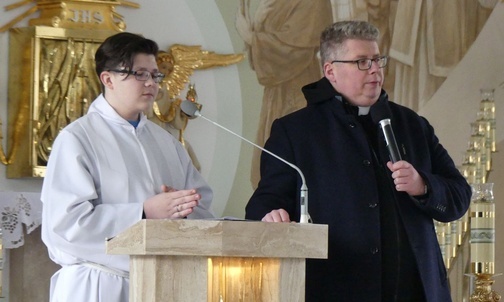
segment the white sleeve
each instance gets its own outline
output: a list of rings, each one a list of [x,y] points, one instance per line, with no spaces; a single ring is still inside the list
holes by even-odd
[[[77,263],[83,261],[89,261],[129,271],[129,258],[125,256],[107,255],[105,251],[105,240],[121,232],[141,219],[143,204],[123,202],[104,204],[100,202],[100,188],[95,185],[98,184],[96,163],[85,144],[70,132],[63,130],[57,137],[53,145],[43,185],[41,198],[43,203],[42,232],[42,238],[49,250],[51,258],[56,262],[63,265]]]

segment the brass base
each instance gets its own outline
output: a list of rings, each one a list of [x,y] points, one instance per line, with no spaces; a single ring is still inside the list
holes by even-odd
[[[470,298],[470,302],[495,302],[501,300],[501,295],[494,291],[491,287],[494,282],[493,277],[496,275],[492,274],[474,274],[475,278],[475,288]]]

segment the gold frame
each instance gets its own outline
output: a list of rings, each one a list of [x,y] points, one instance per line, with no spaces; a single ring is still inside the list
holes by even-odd
[[[87,100],[91,102],[99,93],[98,80],[95,75],[94,64],[89,58],[91,51],[83,50],[82,45],[95,48],[109,36],[118,32],[110,30],[66,29],[42,26],[10,29],[9,58],[8,109],[8,149],[12,155],[11,164],[7,166],[7,178],[44,177],[46,166],[47,156],[55,136],[63,127],[82,114],[88,104],[74,102],[78,100]],[[53,58],[62,62],[60,70],[55,71],[51,62],[47,62],[47,45],[59,45],[53,50],[58,53]],[[58,114],[59,106],[55,100],[65,105],[74,104],[64,108],[64,112]],[[57,82],[57,79],[60,74],[74,80]],[[53,90],[58,90],[59,94],[55,99],[53,95],[48,96]],[[63,60],[62,56],[69,56],[70,52],[74,60]],[[81,45],[79,58],[75,52],[79,51],[77,44]],[[82,78],[87,78],[86,82],[82,82]],[[46,95],[48,102],[44,102]],[[89,89],[91,94],[87,93]]]

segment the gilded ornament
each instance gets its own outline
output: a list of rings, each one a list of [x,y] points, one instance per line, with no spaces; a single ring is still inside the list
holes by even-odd
[[[152,112],[159,122],[169,124],[170,127],[179,131],[179,141],[185,145],[183,134],[188,122],[188,117],[181,112],[180,105],[181,101],[178,97],[189,81],[191,76],[195,70],[226,66],[240,62],[244,58],[244,54],[218,54],[214,52],[203,50],[201,46],[191,46],[178,44],[174,44],[166,51],[159,51],[157,61],[159,70],[166,75],[161,85],[158,96],[154,103]],[[194,83],[188,86],[186,98],[191,101],[197,103],[197,94]]]
[[[216,54],[215,52],[203,50],[201,46],[191,46],[174,44],[166,51],[160,51],[158,55],[158,65],[161,72],[165,73],[166,77],[163,81],[163,84],[169,93],[169,97],[172,99],[178,96],[188,82],[190,77],[196,69],[207,69],[217,67],[226,66],[240,62],[244,58],[244,54]]]
[[[470,302],[496,302],[501,300],[501,295],[494,291],[491,287],[494,282],[492,278],[493,275],[485,274],[476,274],[475,288],[470,298]]]
[[[9,94],[9,110],[8,154],[0,149],[0,161],[7,166],[7,178],[32,177],[43,177],[53,142],[61,129],[84,114],[92,101],[100,92],[99,80],[95,74],[93,57],[96,49],[106,37],[126,28],[123,16],[114,11],[117,5],[139,8],[138,4],[130,1],[70,0],[64,1],[24,0],[4,7],[8,10],[31,4],[30,8],[0,28],[0,32],[10,29]],[[187,117],[181,113],[179,95],[185,88],[195,70],[235,64],[245,57],[241,54],[219,54],[209,51],[203,50],[201,46],[191,46],[175,44],[166,51],[161,51],[158,60],[159,69],[168,76],[161,84],[160,91],[151,111],[146,114],[157,122],[178,131],[180,141],[185,144],[183,134],[188,122]],[[10,28],[18,22],[38,11],[40,16],[29,20],[30,28]],[[197,103],[195,84],[188,87],[186,98]],[[186,146],[195,164],[199,165],[190,147]],[[0,142],[4,139],[0,129]]]
[[[115,12],[115,6],[126,6],[139,9],[140,5],[134,2],[130,1],[110,0],[106,1],[102,0],[72,0],[58,1],[36,0],[23,0],[10,5],[5,6],[6,11],[11,10],[26,5],[35,4],[33,6],[0,28],[0,32],[4,32],[25,18],[36,12],[40,12],[40,16],[29,20],[29,25],[40,25],[63,28],[83,28],[97,30],[108,30],[123,31],[126,27],[125,23],[121,15]]]

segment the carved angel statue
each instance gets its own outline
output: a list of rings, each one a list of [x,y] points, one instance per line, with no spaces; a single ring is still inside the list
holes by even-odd
[[[244,54],[217,54],[213,52],[202,50],[201,46],[191,46],[175,44],[166,51],[159,51],[157,61],[159,70],[167,76],[160,85],[160,91],[151,111],[147,112],[149,119],[156,123],[174,135],[178,136],[179,140],[186,148],[193,161],[193,163],[198,170],[200,169],[199,163],[189,143],[184,139],[183,134],[188,122],[188,117],[180,110],[180,104],[183,100],[178,97],[184,89],[194,71],[198,69],[207,69],[217,67],[225,66],[237,63],[244,59]],[[197,103],[197,94],[194,83],[188,87],[185,99]]]
[[[200,46],[191,46],[175,44],[169,48],[168,52],[162,51],[158,52],[158,66],[162,72],[166,75],[163,85],[168,90],[170,99],[176,98],[189,80],[195,69],[206,69],[234,64],[238,63],[244,58],[244,54],[219,54],[209,51],[202,50]]]

